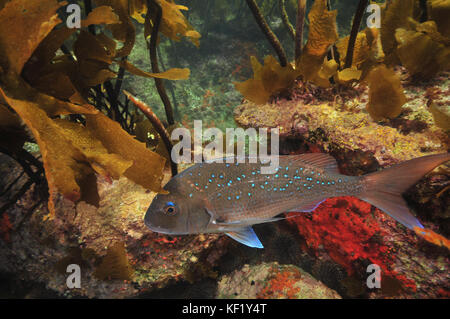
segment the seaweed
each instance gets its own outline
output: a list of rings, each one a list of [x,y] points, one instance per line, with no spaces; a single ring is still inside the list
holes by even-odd
[[[401,112],[402,105],[407,101],[403,91],[400,80],[394,71],[388,68],[384,65],[380,65],[370,71],[368,76],[369,88],[369,102],[366,109],[374,120],[379,120],[397,117]]]
[[[253,78],[242,83],[234,82],[236,88],[244,97],[253,102],[259,104],[263,104],[267,102],[270,97],[290,88],[290,87],[299,76],[303,76],[304,81],[310,81],[318,85],[329,86],[329,78],[335,74],[337,66],[335,61],[323,63],[329,48],[338,38],[336,28],[336,11],[330,12],[327,9],[327,5],[326,0],[319,0],[314,3],[308,16],[310,21],[310,32],[308,40],[301,55],[297,52],[299,57],[294,66],[290,64],[283,65],[283,63],[278,64],[276,60],[271,56],[265,57],[263,68],[257,61],[256,57],[252,56],[251,61],[254,74]],[[296,33],[298,35],[302,29],[300,26]]]
[[[133,274],[133,270],[129,263],[126,249],[123,243],[117,242],[108,248],[106,255],[102,259],[101,263],[96,268],[94,272],[95,277],[101,280],[130,280]]]
[[[304,81],[309,81],[320,86],[329,86],[330,84],[328,79],[333,75],[332,72],[323,72],[323,63],[331,63],[326,61],[325,60],[330,46],[334,44],[338,38],[336,23],[337,10],[329,11],[327,8],[327,0],[316,0],[313,4],[309,13],[308,18],[310,22],[308,39],[300,59],[296,61],[296,68],[300,70]]]
[[[286,54],[280,42],[276,36],[272,31],[265,20],[255,0],[246,0],[247,4],[251,11],[256,21],[264,34],[275,51],[278,57],[280,65],[284,68],[287,64],[287,59]]]
[[[428,17],[431,20],[435,21],[438,27],[438,30],[443,36],[450,37],[450,22],[449,18],[450,12],[450,1],[446,0],[427,0],[427,11],[429,12]]]
[[[450,131],[450,106],[440,105],[436,103],[432,103],[429,105],[429,109],[434,119],[435,124],[439,127],[440,127],[446,131]]]
[[[98,205],[96,178],[98,174],[114,179],[124,176],[153,191],[160,192],[165,158],[153,152],[123,129],[133,129],[133,119],[129,114],[128,103],[119,102],[120,86],[125,70],[140,76],[175,80],[189,78],[189,69],[170,69],[164,72],[146,72],[137,68],[126,60],[135,43],[135,30],[131,18],[147,13],[146,27],[149,31],[154,25],[152,12],[146,13],[147,2],[134,0],[126,1],[95,1],[97,8],[91,9],[91,1],[84,1],[88,15],[82,22],[80,31],[66,27],[58,16],[57,10],[68,3],[54,0],[36,1],[14,0],[5,3],[0,12],[0,120],[2,132],[14,132],[7,136],[17,135],[14,140],[2,139],[1,151],[11,146],[21,148],[26,140],[35,141],[39,146],[49,190],[49,217],[55,217],[54,202],[58,193],[75,202],[84,200],[93,205]],[[197,46],[200,36],[187,21],[180,11],[188,9],[168,1],[161,0],[162,15],[160,32],[174,40],[187,37]],[[115,86],[109,81],[117,76],[113,65],[119,66],[119,76]],[[13,23],[19,27],[11,33],[7,26]],[[25,124],[32,136],[28,134],[20,120]],[[106,29],[111,30],[112,38],[107,35]],[[119,49],[116,41],[124,43]],[[72,49],[65,43],[72,43]]]
[[[299,74],[290,64],[284,67],[277,62],[273,56],[265,56],[264,65],[261,65],[256,58],[252,55],[251,60],[254,75],[253,78],[241,83],[234,82],[235,88],[248,99],[256,103],[261,104],[267,102],[272,95],[277,93],[281,90],[285,89],[292,85]]]
[[[301,51],[298,46],[299,30],[302,30],[301,23],[297,25],[295,66],[288,64],[279,68],[271,78],[263,78],[263,73],[258,71],[261,67],[255,64],[255,56],[251,57],[254,74],[252,79],[239,83],[234,83],[237,90],[248,100],[256,104],[263,104],[278,96],[287,96],[282,92],[295,92],[294,85],[298,79],[304,82],[309,82],[322,88],[335,87],[350,87],[360,83],[368,83],[371,100],[366,108],[374,120],[394,118],[401,113],[401,107],[406,101],[400,79],[396,73],[386,68],[401,64],[406,68],[412,78],[430,79],[438,73],[450,69],[450,39],[448,35],[448,21],[443,18],[450,8],[448,1],[428,1],[428,7],[416,0],[411,0],[388,2],[382,5],[381,29],[367,28],[359,32],[362,16],[369,1],[361,0],[358,4],[350,35],[338,38],[336,20],[337,10],[331,11],[329,3],[325,0],[315,0],[308,14],[309,24],[308,40]],[[280,5],[284,23],[289,27],[283,0]],[[298,1],[298,21],[302,21],[303,1]],[[441,112],[434,111],[434,116],[441,116]],[[266,57],[264,61],[272,61],[275,59]],[[384,97],[389,103],[381,102]],[[270,68],[266,62],[263,68]],[[426,20],[420,24],[417,20]],[[280,78],[289,79],[281,82]],[[379,84],[384,81],[389,84]]]
[[[450,38],[443,36],[438,32],[436,23],[433,21],[428,21],[416,26],[414,31],[401,28],[396,29],[395,36],[398,43],[397,54],[402,64],[407,68],[411,75],[420,77],[426,80],[431,78],[436,75],[439,71],[450,69]]]
[[[395,37],[395,31],[399,28],[408,28],[413,14],[415,0],[405,0],[403,1],[393,1],[384,5],[385,7],[382,13],[381,22],[380,37],[383,49],[386,56],[385,60],[387,64],[398,64],[398,59],[396,55],[396,51],[397,43]]]

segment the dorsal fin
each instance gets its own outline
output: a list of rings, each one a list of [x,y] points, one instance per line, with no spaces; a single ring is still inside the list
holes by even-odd
[[[338,165],[335,159],[331,156],[327,154],[323,153],[309,153],[305,154],[295,155],[290,155],[289,158],[293,163],[300,162],[308,164],[317,167],[322,168],[332,173],[339,173]]]

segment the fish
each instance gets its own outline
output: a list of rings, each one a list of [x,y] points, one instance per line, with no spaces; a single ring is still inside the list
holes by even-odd
[[[434,168],[450,160],[450,153],[425,156],[409,160],[375,172],[360,176],[351,176],[340,174],[336,160],[330,155],[323,153],[309,153],[298,155],[279,155],[279,165],[273,174],[261,174],[262,163],[252,163],[247,159],[245,163],[226,161],[221,163],[197,163],[172,178],[163,188],[169,193],[160,193],[155,196],[144,217],[145,224],[151,231],[172,235],[180,235],[206,233],[224,233],[235,240],[250,247],[263,248],[262,244],[251,226],[258,224],[289,218],[281,213],[294,212],[301,214],[314,211],[324,200],[331,197],[354,196],[378,208],[408,228],[416,231],[424,228],[417,218],[413,216],[402,196],[404,192]]]

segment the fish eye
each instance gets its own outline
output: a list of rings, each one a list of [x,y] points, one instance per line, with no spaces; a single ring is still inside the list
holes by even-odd
[[[167,215],[172,216],[176,214],[177,213],[177,209],[174,203],[169,201],[170,202],[167,202],[164,208],[164,213]]]

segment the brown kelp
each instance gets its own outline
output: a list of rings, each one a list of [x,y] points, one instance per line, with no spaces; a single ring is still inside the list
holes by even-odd
[[[443,1],[427,1],[427,6],[423,7],[418,0],[394,1],[381,5],[381,28],[366,28],[359,32],[362,17],[369,1],[360,1],[355,14],[351,34],[343,38],[338,37],[336,22],[336,10],[330,12],[327,0],[315,0],[308,14],[309,32],[307,41],[296,60],[291,64],[272,69],[276,70],[271,78],[263,78],[263,74],[254,62],[256,58],[252,56],[253,78],[241,83],[235,83],[236,89],[248,100],[257,104],[267,103],[271,97],[286,96],[285,92],[293,87],[296,79],[324,88],[335,86],[352,86],[356,83],[368,83],[372,101],[383,96],[394,104],[389,106],[371,102],[369,112],[375,120],[392,119],[400,114],[402,105],[407,101],[401,97],[403,89],[397,73],[391,70],[395,65],[403,65],[412,77],[420,77],[426,80],[443,71],[450,69],[450,41],[448,37],[448,23],[441,17],[449,11],[450,3]],[[381,82],[396,83],[388,93],[375,87]],[[280,78],[286,78],[286,74],[290,74],[289,81],[283,81],[284,87],[280,86]],[[339,54],[329,54],[335,46]],[[298,12],[302,11],[300,0]],[[265,61],[271,61],[275,59],[266,58]],[[258,90],[264,94],[255,94]]]
[[[189,69],[170,69],[165,72],[144,72],[125,60],[135,45],[135,32],[132,17],[146,24],[146,37],[150,36],[154,17],[144,20],[141,15],[147,12],[147,1],[93,1],[96,6],[93,10],[90,1],[83,1],[89,15],[81,22],[81,30],[68,28],[58,16],[57,10],[68,3],[54,0],[37,1],[13,0],[5,3],[0,12],[0,99],[2,131],[19,132],[13,142],[2,140],[2,149],[9,149],[12,154],[27,141],[36,141],[41,153],[50,195],[49,205],[50,217],[55,215],[54,201],[58,193],[73,201],[85,200],[91,204],[98,205],[96,178],[98,174],[114,179],[124,176],[141,185],[156,192],[160,191],[165,159],[145,146],[123,129],[128,126],[119,124],[120,119],[129,124],[125,105],[118,100],[123,73],[127,71],[140,76],[177,80],[189,77]],[[162,0],[157,2],[162,10],[159,31],[171,39],[179,41],[182,36],[189,38],[196,46],[201,35],[192,28],[180,11],[188,9],[172,2]],[[17,25],[15,32],[10,32],[8,25]],[[115,85],[110,81],[120,75]],[[100,108],[99,100],[107,98]],[[106,28],[111,32],[112,37],[107,35]],[[119,68],[118,74],[114,70],[114,65]],[[20,121],[26,124],[28,132]],[[121,47],[117,48],[117,43],[122,43]]]

